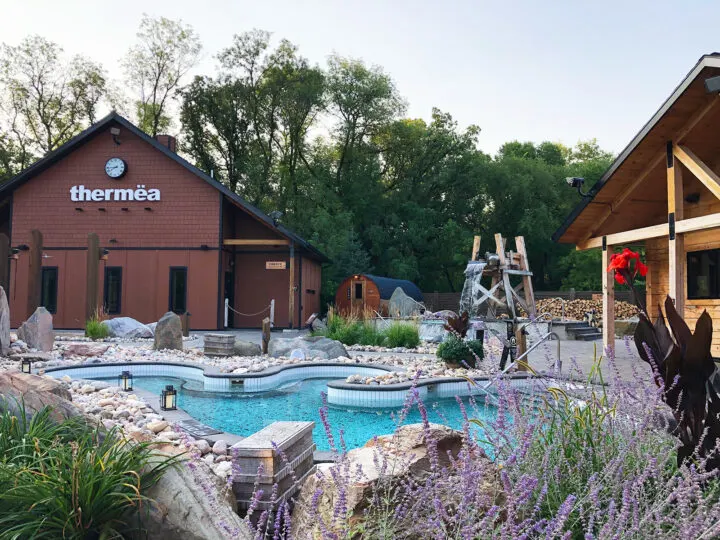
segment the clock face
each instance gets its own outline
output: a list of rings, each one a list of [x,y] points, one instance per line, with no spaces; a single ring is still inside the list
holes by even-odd
[[[108,160],[105,166],[105,171],[107,175],[111,178],[116,179],[122,177],[125,173],[127,169],[127,166],[124,160],[115,157]]]

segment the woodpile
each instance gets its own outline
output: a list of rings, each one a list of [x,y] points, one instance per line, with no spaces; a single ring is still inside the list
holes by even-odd
[[[563,308],[562,304],[564,303],[564,314],[566,319],[577,320],[582,320],[587,312],[595,310],[597,319],[602,318],[603,308],[601,299],[593,300],[587,300],[581,299],[560,301],[560,299],[555,299],[549,298],[536,301],[536,309],[538,315],[546,312],[551,313],[554,318],[561,318],[563,314]],[[615,301],[615,319],[627,319],[636,316],[638,312],[637,307],[630,303],[622,301]]]

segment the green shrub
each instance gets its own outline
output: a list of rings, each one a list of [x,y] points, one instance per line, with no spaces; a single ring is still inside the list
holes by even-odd
[[[414,348],[418,346],[420,342],[418,327],[415,324],[402,322],[394,322],[383,332],[386,346],[391,348],[398,347]]]
[[[24,411],[16,417],[7,412],[0,417],[0,514],[0,538],[62,538],[75,539],[120,537],[131,528],[127,522],[130,512],[148,499],[143,493],[156,483],[167,467],[172,466],[176,458],[161,458],[153,454],[149,443],[136,444],[121,438],[114,429],[104,434],[73,418],[57,425],[50,420],[50,409],[45,408],[28,421]]]
[[[477,361],[482,361],[484,357],[483,341],[479,340],[470,340],[466,341],[459,338],[453,334],[449,334],[446,340],[439,345],[436,355],[449,364],[459,364],[466,363],[471,367],[476,367]]]
[[[102,320],[98,318],[94,317],[86,321],[85,334],[86,336],[94,340],[107,338],[109,335],[109,329],[106,325],[102,324]]]

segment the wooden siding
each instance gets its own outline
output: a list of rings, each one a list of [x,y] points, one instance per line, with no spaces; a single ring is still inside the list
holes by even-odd
[[[649,314],[654,318],[658,313],[658,305],[662,306],[669,291],[668,248],[668,241],[665,237],[646,241],[646,255],[647,263],[650,269],[647,284],[647,305]],[[696,300],[686,299],[685,304],[684,318],[691,329],[694,330],[695,325],[703,310],[707,310],[713,320],[714,331],[712,345],[712,352],[714,356],[720,356],[720,299],[712,299]],[[720,230],[715,229],[685,234],[685,252],[720,248]],[[682,293],[687,297],[687,287]],[[683,257],[683,264],[686,264],[686,257]]]

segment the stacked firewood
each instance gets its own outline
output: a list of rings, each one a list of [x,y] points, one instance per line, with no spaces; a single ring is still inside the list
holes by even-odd
[[[582,320],[587,312],[594,310],[596,318],[601,318],[603,311],[602,300],[586,300],[582,299],[570,300],[564,300],[548,298],[536,301],[536,310],[538,315],[546,312],[551,313],[554,318],[561,318],[563,315],[563,302],[564,304],[564,315],[566,319],[577,320]],[[623,301],[615,301],[615,319],[627,319],[636,316],[639,310],[633,304]]]

